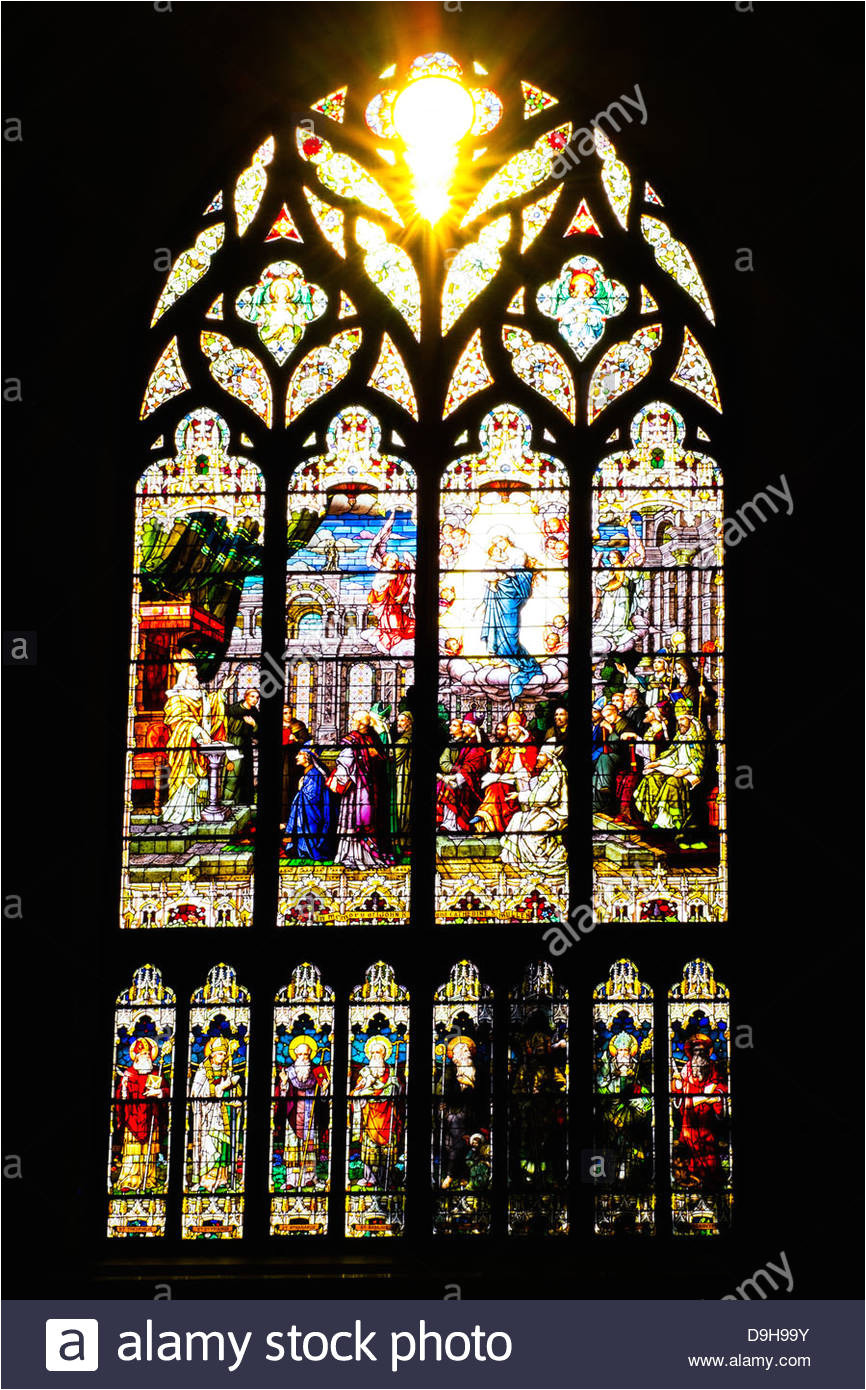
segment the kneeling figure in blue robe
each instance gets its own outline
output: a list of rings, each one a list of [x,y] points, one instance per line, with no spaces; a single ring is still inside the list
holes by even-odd
[[[285,829],[286,852],[289,857],[315,862],[327,860],[331,815],[330,795],[326,783],[326,772],[310,745],[298,751],[296,761],[303,770],[300,783],[291,805]]]

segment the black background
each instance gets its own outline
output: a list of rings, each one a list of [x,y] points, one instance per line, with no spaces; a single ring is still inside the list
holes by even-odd
[[[20,1154],[23,1177],[6,1180],[7,1296],[126,1295],[169,1282],[175,1295],[443,1296],[445,1284],[460,1284],[464,1295],[719,1298],[785,1251],[797,1297],[858,1297],[846,1253],[860,1228],[862,1076],[859,735],[860,656],[851,557],[858,552],[863,414],[850,401],[860,374],[854,340],[859,284],[859,6],[831,4],[577,4],[467,4],[460,11],[427,4],[177,4],[166,14],[148,4],[6,5],[5,116],[22,118],[23,141],[5,144],[5,376],[22,379],[23,403],[5,405],[5,628],[38,632],[38,664],[7,675],[3,720],[5,893],[22,895],[23,921],[5,920],[5,1154]],[[156,247],[188,247],[207,201],[267,135],[333,87],[435,46],[477,55],[494,75],[498,61],[592,115],[639,83],[649,117],[615,138],[621,156],[660,190],[673,227],[693,250],[718,312],[713,356],[727,409],[712,446],[726,473],[728,514],[784,472],[795,500],[792,517],[776,516],[727,555],[729,768],[753,767],[754,790],[730,791],[731,911],[727,927],[602,928],[576,946],[561,966],[573,996],[573,1095],[590,1055],[580,1020],[613,955],[631,954],[661,991],[694,953],[706,954],[733,992],[735,1023],[752,1027],[755,1048],[734,1053],[736,1224],[726,1239],[599,1242],[588,1237],[590,1189],[576,1193],[572,1237],[558,1242],[430,1243],[421,1211],[403,1240],[308,1251],[251,1239],[241,1249],[132,1250],[102,1241],[112,999],[144,958],[156,959],[181,997],[225,951],[260,999],[310,952],[340,997],[381,948],[400,961],[397,973],[421,1000],[462,952],[472,953],[501,996],[538,945],[449,931],[394,942],[387,932],[293,941],[258,929],[242,942],[119,940],[116,925],[125,724],[133,480],[145,463],[135,422],[154,351],[147,327],[164,275],[152,268]],[[250,1195],[248,1231],[267,1228],[263,1198]],[[251,1134],[249,1173],[263,1172],[264,1133]],[[420,1113],[414,1169],[424,1190],[424,1140]],[[734,269],[739,248],[752,249],[754,272]]]

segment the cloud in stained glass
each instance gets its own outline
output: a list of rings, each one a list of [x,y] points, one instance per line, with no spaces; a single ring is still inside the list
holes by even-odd
[[[203,277],[210,267],[212,257],[223,244],[225,229],[224,223],[216,223],[206,228],[197,237],[193,247],[183,252],[176,260],[169,274],[153,315],[151,326],[183,295]]]
[[[304,127],[298,127],[296,134],[297,145],[302,158],[314,166],[322,184],[333,193],[348,200],[357,200],[390,218],[399,225],[403,225],[402,219],[392,201],[373,177],[353,158],[347,154],[335,151],[329,142]]]
[[[276,240],[283,239],[301,243],[303,239],[297,228],[285,201],[279,214],[265,238],[265,242],[271,242]]]
[[[166,402],[189,388],[190,384],[183,369],[180,359],[177,339],[175,336],[166,347],[155,365],[147,386],[140,413],[140,418],[144,419]]]
[[[304,187],[303,191],[321,233],[337,253],[342,257],[346,257],[345,238],[345,215],[338,209],[320,199],[308,188]]]
[[[685,328],[681,355],[671,379],[674,383],[684,387],[721,414],[722,410],[720,397],[714,373],[703,349],[688,327]]]
[[[407,369],[399,352],[387,333],[383,335],[380,355],[367,384],[381,392],[399,405],[417,420],[418,416],[417,401]]]
[[[588,396],[588,423],[592,423],[597,416],[614,401],[630,390],[649,372],[651,365],[651,355],[662,339],[662,324],[652,324],[640,329],[627,341],[617,343],[608,350],[600,360],[592,375]]]
[[[300,267],[290,261],[279,261],[266,267],[256,284],[242,290],[236,301],[236,310],[241,319],[256,325],[260,340],[281,367],[301,341],[308,325],[322,316],[327,307],[327,296],[321,288],[307,281]]]
[[[421,327],[421,291],[417,274],[408,255],[402,248],[388,241],[385,231],[377,224],[359,216],[356,222],[356,239],[365,252],[364,265],[369,277],[402,315],[416,339],[420,339]]]
[[[648,215],[641,215],[641,228],[645,239],[653,249],[658,264],[695,300],[711,323],[715,323],[715,317],[707,292],[690,251],[686,246],[672,235],[668,226],[659,219]]]
[[[551,345],[534,340],[528,332],[515,326],[507,325],[502,330],[503,343],[512,356],[512,365],[516,375],[563,413],[573,425],[576,418],[576,401],[573,381],[564,361]]]
[[[234,201],[239,236],[243,236],[258,211],[267,183],[266,167],[272,162],[275,151],[274,137],[269,137],[254,153],[251,163],[240,175],[235,186]]]
[[[309,406],[333,389],[349,373],[352,355],[361,344],[362,334],[361,328],[350,328],[334,336],[329,343],[315,348],[304,357],[291,376],[286,399],[286,425],[292,424]]]
[[[602,183],[615,216],[623,228],[627,229],[632,186],[631,176],[626,165],[618,156],[612,143],[599,127],[596,127],[594,136],[597,153],[602,160]]]
[[[481,333],[479,328],[473,335],[457,362],[446,396],[443,418],[447,418],[469,397],[495,383],[485,361],[481,341]]]
[[[599,263],[591,257],[581,255],[573,257],[565,263],[557,279],[541,286],[537,294],[537,304],[541,313],[557,322],[559,332],[580,361],[584,360],[603,335],[608,320],[622,313],[628,303],[628,293],[624,285],[607,277]]]
[[[447,333],[468,306],[494,278],[501,264],[501,250],[509,238],[511,230],[511,218],[507,213],[484,228],[476,241],[462,248],[451,262],[442,291],[442,333]]]
[[[212,377],[226,392],[242,402],[270,427],[272,422],[272,393],[269,378],[263,366],[249,349],[234,346],[226,336],[207,331],[201,334],[201,348],[210,360],[210,369]]]
[[[571,123],[567,123],[545,133],[536,140],[532,147],[518,152],[490,179],[473,203],[460,225],[466,226],[496,204],[531,191],[546,179],[551,173],[554,163],[570,140],[572,129]]]

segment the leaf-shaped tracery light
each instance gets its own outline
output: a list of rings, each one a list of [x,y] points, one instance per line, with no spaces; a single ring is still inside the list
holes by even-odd
[[[182,252],[173,265],[151,320],[151,326],[184,294],[202,278],[210,267],[212,257],[223,244],[226,224],[219,222],[206,227],[196,239],[193,247]]]
[[[653,249],[658,264],[695,300],[711,323],[715,323],[715,317],[707,292],[692,256],[686,245],[673,236],[667,224],[657,218],[647,215],[641,215],[641,229],[644,237]]]
[[[416,339],[420,339],[421,325],[421,289],[417,274],[409,256],[403,248],[388,241],[385,231],[377,224],[360,217],[356,221],[356,239],[365,252],[364,265],[370,278],[404,317]]]
[[[496,204],[530,191],[550,176],[555,162],[571,138],[572,128],[571,123],[565,123],[539,137],[531,147],[518,152],[492,177],[481,191],[460,224],[467,225]]]
[[[467,307],[491,281],[498,271],[501,261],[501,249],[509,238],[511,227],[511,216],[506,214],[484,228],[476,241],[462,248],[452,261],[442,290],[442,333],[447,333]]]
[[[388,217],[399,225],[403,225],[403,221],[392,201],[378,182],[352,156],[336,151],[328,141],[301,126],[296,131],[297,146],[302,158],[314,166],[322,184],[332,192],[348,200],[357,200]]]

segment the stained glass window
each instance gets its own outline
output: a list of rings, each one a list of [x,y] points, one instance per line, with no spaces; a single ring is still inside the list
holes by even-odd
[[[289,684],[283,736],[283,849],[280,864],[280,923],[290,926],[302,918],[329,924],[406,922],[409,902],[410,822],[413,778],[414,588],[416,533],[414,471],[398,456],[380,453],[381,427],[371,412],[357,406],[340,412],[327,429],[327,453],[306,459],[290,482],[288,510],[289,550],[286,597],[288,626],[286,651],[289,670],[309,656],[309,638],[301,620],[314,613],[323,620],[307,724],[292,707]]]
[[[124,927],[248,926],[252,911],[252,833],[255,822],[260,634],[251,630],[251,614],[261,607],[261,562],[264,522],[264,481],[253,463],[230,454],[228,426],[214,411],[203,408],[185,415],[175,433],[175,454],[153,461],[140,478],[136,501],[135,570],[131,651],[122,916]]]
[[[406,1147],[409,1005],[409,993],[397,983],[391,966],[379,960],[367,970],[363,983],[352,992],[349,1008],[349,1057],[348,1070],[345,1231],[348,1237],[401,1235],[405,1218]]]
[[[239,1239],[243,1232],[250,1010],[248,992],[238,985],[233,967],[223,964],[211,968],[205,985],[192,995],[189,1027],[186,1138],[182,1234],[185,1239]]]
[[[608,978],[594,990],[594,1124],[596,1149],[592,1153],[590,1175],[596,1186],[595,1207],[595,1233],[651,1235],[655,1230],[653,1056],[653,1006],[651,990],[641,982],[633,962],[623,959],[614,963]]]
[[[563,760],[567,746],[568,556],[568,478],[558,460],[530,449],[531,425],[525,413],[506,404],[487,414],[479,431],[479,450],[450,464],[443,475],[440,510],[440,570],[439,773],[437,783],[437,919],[440,923],[545,922],[567,915],[567,859],[564,839],[568,822],[567,770]]]
[[[722,494],[720,473],[712,459],[688,446],[686,422],[672,406],[658,400],[643,407],[632,420],[630,449],[605,457],[597,471],[593,499],[593,805],[595,849],[595,910],[600,920],[658,923],[723,920],[726,914],[723,686]]]
[[[489,1231],[491,1216],[492,1138],[492,1053],[493,997],[491,989],[482,983],[476,966],[465,960],[456,963],[447,982],[435,992],[433,1012],[433,1116],[432,1173],[434,1196],[434,1233],[439,1234],[483,1234]]]
[[[278,927],[408,928],[411,874],[420,925],[552,928],[563,941],[570,911],[569,855],[589,853],[569,829],[569,486],[592,494],[593,909],[601,924],[717,923],[726,917],[721,473],[702,447],[722,400],[711,361],[714,313],[692,254],[669,230],[659,196],[598,127],[576,145],[587,165],[572,179],[571,121],[550,128],[556,95],[510,78],[497,93],[438,51],[315,100],[280,166],[270,137],[182,243],[156,304],[152,371],[140,410],[148,467],[138,480],[121,923],[127,928],[250,927],[259,778],[279,796]],[[532,964],[503,1004],[502,1072],[493,1073],[493,997],[484,953],[427,978],[433,1002],[432,1092],[414,1182],[436,1236],[489,1235],[506,1213],[509,1233],[554,1236],[568,1231],[568,994],[546,962]],[[343,1163],[342,1117],[333,1140],[333,1050],[345,1007],[309,961],[275,971],[260,1007],[275,1004],[270,1078],[263,1048],[256,1181],[264,1184],[267,1123],[269,1235],[327,1235],[333,1151]],[[651,1235],[657,1224],[652,991],[631,960],[615,960],[593,995],[594,1232]],[[219,965],[191,1001],[182,1197],[184,1239],[239,1239],[243,1234],[250,1001],[229,966]],[[399,1235],[405,1230],[409,995],[381,960],[349,997],[344,1236]],[[117,1004],[109,1182],[109,1235],[165,1234],[176,1005],[155,967],[143,966]],[[670,995],[671,1200],[675,1232],[725,1230],[731,1211],[726,991],[698,959]],[[434,527],[438,486],[439,567],[418,577],[422,595],[438,587],[436,701],[415,698],[417,530]],[[279,631],[285,612],[282,742],[259,748],[262,630]],[[264,478],[252,456],[264,427],[286,536],[269,539],[287,576],[265,594]],[[412,835],[420,825],[435,851],[434,895],[422,902],[430,861],[417,872]],[[258,843],[258,871],[269,879],[277,825]],[[707,319],[698,335],[682,319],[698,305]],[[580,462],[591,448],[596,473],[580,478]],[[440,236],[417,226],[449,216]],[[431,795],[413,811],[415,781]]]
[[[669,991],[669,1018],[671,1188],[673,1230],[676,1235],[718,1235],[730,1224],[732,1200],[732,1164],[730,1138],[730,1092],[729,1073],[730,991],[715,979],[713,967],[699,958],[686,964],[682,980]]]
[[[109,1195],[108,1236],[161,1236],[165,1234],[170,1148],[170,1107],[173,1085],[175,1042],[175,994],[164,985],[159,969],[147,964],[135,972],[130,987],[118,996],[116,1008],[108,1182]]]
[[[568,1179],[568,994],[564,987],[556,984],[552,967],[545,961],[529,966],[518,988],[510,994],[510,1024],[508,1050],[508,1234],[541,1236],[564,1234],[568,1231],[567,1183]]]
[[[330,1188],[332,1107],[332,1064],[334,1021],[334,992],[323,984],[317,967],[305,962],[294,969],[290,983],[277,993],[274,1015],[270,1180],[271,1204],[270,1233],[274,1235],[326,1235],[328,1198]]]

